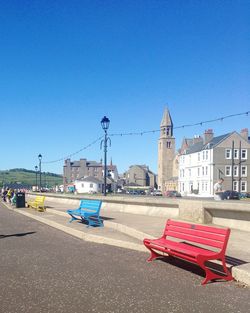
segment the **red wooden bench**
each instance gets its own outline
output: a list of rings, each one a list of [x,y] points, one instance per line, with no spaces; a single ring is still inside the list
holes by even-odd
[[[205,278],[202,283],[202,285],[211,280],[218,279],[232,280],[233,278],[226,266],[225,259],[225,253],[230,233],[230,228],[225,229],[209,226],[193,224],[168,219],[162,237],[158,239],[144,239],[144,245],[151,251],[151,255],[148,261],[167,255],[177,257],[199,265],[205,272]],[[205,265],[205,262],[211,260],[221,260],[224,273],[220,274],[214,272]],[[160,251],[160,254],[155,251]]]

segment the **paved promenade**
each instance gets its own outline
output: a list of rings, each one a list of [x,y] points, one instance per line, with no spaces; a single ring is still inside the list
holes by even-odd
[[[142,240],[146,237],[151,238],[160,236],[164,228],[166,219],[162,217],[156,217],[134,214],[115,212],[110,212],[106,210],[101,211],[105,227],[99,228],[88,228],[80,222],[76,221],[69,223],[70,217],[65,210],[76,208],[73,204],[51,201],[47,202],[47,210],[43,213],[27,208],[14,209],[9,205],[6,206],[15,211],[58,229],[86,241],[110,245],[138,251],[145,252],[145,260],[149,256],[149,252],[143,245]],[[227,264],[236,280],[246,285],[250,286],[250,232],[236,230],[232,229],[227,251]]]
[[[0,313],[85,313],[89,312],[106,313],[143,313],[147,312],[170,313],[212,313],[216,312],[237,313],[247,313],[250,305],[250,288],[246,288],[241,284],[233,281],[212,283],[205,286],[201,286],[202,272],[198,267],[183,261],[177,260],[170,262],[159,261],[148,263],[145,260],[148,254],[130,249],[126,249],[110,245],[84,241],[17,212],[29,213],[28,210],[15,209],[9,210],[0,202],[0,249],[1,253],[0,280]]]

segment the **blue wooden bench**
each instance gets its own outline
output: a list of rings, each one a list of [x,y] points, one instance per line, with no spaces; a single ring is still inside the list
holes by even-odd
[[[98,226],[102,227],[103,226],[103,222],[100,217],[99,215],[102,203],[102,201],[100,200],[96,200],[84,199],[80,201],[80,205],[78,209],[71,209],[67,210],[67,213],[72,217],[70,221],[71,222],[74,220],[79,220],[78,216],[83,222],[87,222],[89,224],[86,226]]]

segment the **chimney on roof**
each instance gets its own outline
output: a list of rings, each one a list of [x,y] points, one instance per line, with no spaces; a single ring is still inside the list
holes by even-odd
[[[213,138],[214,133],[213,135],[213,129],[207,129],[206,131],[205,129],[204,136],[204,144],[206,144],[212,140]]]
[[[193,139],[193,144],[195,144],[204,140],[202,138],[200,135],[195,135]]]
[[[248,141],[249,131],[248,133],[248,128],[245,128],[241,130],[240,134],[244,139]]]

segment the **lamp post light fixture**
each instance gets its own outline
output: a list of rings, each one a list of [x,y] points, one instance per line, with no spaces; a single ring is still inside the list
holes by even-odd
[[[37,176],[38,166],[35,166],[36,178],[36,184],[35,191],[37,191]]]
[[[39,180],[39,190],[41,193],[41,165],[42,155],[40,154],[38,155],[39,163],[39,177],[40,175]]]
[[[101,141],[101,147],[102,149],[102,144],[104,144],[104,188],[103,195],[106,196],[107,176],[107,144],[108,140],[111,147],[111,141],[109,137],[107,135],[107,131],[109,127],[110,121],[106,116],[104,116],[101,121],[101,124],[103,129],[105,133],[104,140]]]

